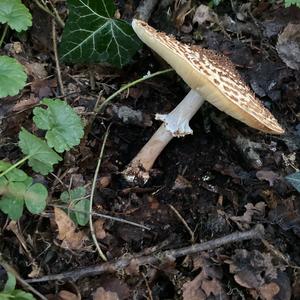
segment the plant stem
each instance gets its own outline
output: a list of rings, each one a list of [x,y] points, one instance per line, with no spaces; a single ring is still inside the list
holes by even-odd
[[[173,71],[173,69],[169,68],[171,69],[168,69],[156,72],[152,74],[146,75],[136,80],[125,85],[118,90],[110,96],[103,102],[97,107],[95,107],[94,111],[96,114],[101,112],[104,107],[114,98],[119,94],[125,90],[139,83],[154,77],[168,72]]]
[[[108,127],[104,136],[103,143],[100,152],[99,156],[98,161],[94,175],[91,191],[90,197],[89,210],[89,222],[92,238],[95,245],[101,258],[105,261],[107,261],[107,259],[100,247],[97,240],[94,229],[92,221],[92,209],[94,194],[96,186],[97,178],[101,164],[103,156],[104,150],[109,133],[109,131],[111,124]]]
[[[6,23],[4,29],[4,30],[1,37],[0,44],[0,48],[2,44],[8,30],[8,23]]]
[[[34,1],[39,8],[54,18],[62,28],[66,25],[64,24],[63,20],[60,17],[57,11],[53,5],[52,6],[53,12],[44,4],[43,4],[38,0],[34,0]]]
[[[33,155],[28,155],[24,157],[16,163],[11,166],[0,174],[0,178],[12,170],[16,168],[30,158]]]

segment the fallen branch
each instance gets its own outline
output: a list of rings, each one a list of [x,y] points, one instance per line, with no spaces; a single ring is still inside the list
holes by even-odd
[[[45,282],[56,280],[70,280],[75,281],[83,277],[99,275],[105,273],[113,273],[126,268],[132,263],[136,266],[151,264],[158,264],[167,260],[197,253],[203,251],[212,250],[224,245],[245,240],[254,239],[261,239],[264,234],[264,226],[260,224],[248,231],[242,232],[235,232],[226,236],[206,242],[182,248],[160,252],[154,255],[144,256],[133,255],[130,257],[122,257],[112,262],[108,262],[98,265],[88,267],[53,275],[44,276],[40,278],[31,279],[27,280],[28,283]]]

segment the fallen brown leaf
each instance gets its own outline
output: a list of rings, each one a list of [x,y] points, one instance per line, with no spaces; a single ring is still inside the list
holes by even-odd
[[[120,300],[117,294],[117,293],[109,291],[105,291],[105,289],[101,287],[97,289],[93,297],[93,300]]]
[[[102,219],[97,219],[99,220],[96,220],[93,224],[95,232],[97,239],[101,240],[105,238],[106,236],[106,232],[104,228],[104,223],[106,222]]]
[[[62,209],[55,207],[54,209],[55,221],[57,225],[58,229],[58,234],[57,238],[62,241],[61,245],[60,246],[65,249],[76,250],[80,250],[82,249],[85,242],[85,241],[89,239],[87,237],[83,231],[76,231],[76,226],[75,224],[70,218]]]
[[[63,290],[59,292],[57,296],[59,300],[79,300],[82,298],[78,296],[77,295],[65,290]]]

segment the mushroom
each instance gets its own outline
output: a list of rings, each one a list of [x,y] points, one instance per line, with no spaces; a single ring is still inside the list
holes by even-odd
[[[193,132],[189,125],[190,120],[201,106],[205,100],[212,104],[229,115],[252,127],[267,133],[276,134],[283,134],[284,130],[278,123],[274,116],[265,108],[246,84],[236,70],[233,64],[228,58],[213,51],[196,46],[192,46],[181,43],[174,38],[156,30],[143,21],[135,19],[132,22],[132,27],[140,39],[149,47],[164,59],[191,88],[190,92],[184,98],[168,115],[156,114],[156,119],[163,121],[163,123],[123,172],[126,179],[132,182],[137,179],[141,180],[145,183],[149,178],[149,171],[152,167],[157,157],[173,137],[182,137]]]

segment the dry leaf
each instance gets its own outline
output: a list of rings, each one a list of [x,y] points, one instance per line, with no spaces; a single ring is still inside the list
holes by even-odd
[[[57,225],[58,229],[58,234],[57,238],[62,241],[61,245],[60,246],[65,249],[80,250],[83,248],[84,242],[88,239],[84,232],[82,231],[76,231],[76,226],[75,224],[70,218],[62,209],[55,207],[54,209],[55,221]]]
[[[117,293],[109,291],[105,291],[105,289],[101,287],[97,289],[93,297],[93,300],[120,300],[117,294]]]
[[[264,300],[270,300],[274,299],[274,297],[280,290],[279,286],[276,283],[272,282],[267,284],[266,284],[259,288],[259,291],[261,295]]]
[[[252,217],[256,215],[259,216],[264,216],[265,212],[265,208],[266,204],[263,202],[259,202],[255,204],[255,207],[252,203],[248,203],[245,205],[246,211],[243,215],[244,216],[234,216],[228,217],[237,224],[240,229],[249,229],[252,221]]]
[[[210,7],[202,4],[196,9],[196,11],[193,18],[193,24],[198,23],[198,25],[200,25],[206,22],[210,22],[215,23],[217,16]]]
[[[104,228],[104,223],[106,222],[102,219],[99,219],[97,220],[93,223],[95,234],[97,238],[97,239],[101,240],[105,238],[106,236],[106,232]]]
[[[275,181],[280,179],[280,176],[276,173],[272,171],[262,170],[256,172],[256,176],[260,181],[264,180],[268,181],[270,186],[273,186]]]
[[[203,274],[201,273],[200,273],[191,281],[185,283],[182,288],[183,290],[183,300],[204,300],[207,298],[205,293],[201,288],[201,286],[203,278]]]
[[[65,290],[63,290],[59,292],[58,295],[57,294],[59,300],[79,300],[82,298],[78,296],[77,295]]]

